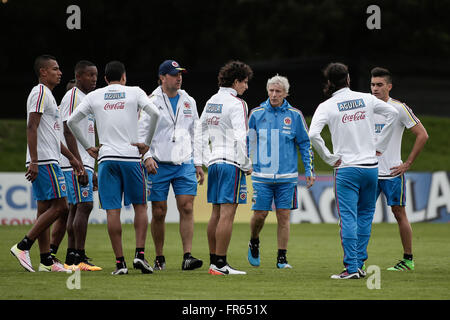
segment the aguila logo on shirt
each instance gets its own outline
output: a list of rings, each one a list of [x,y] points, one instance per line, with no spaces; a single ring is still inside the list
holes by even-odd
[[[292,122],[291,118],[289,117],[285,117],[284,120],[283,119],[285,125],[290,126]]]

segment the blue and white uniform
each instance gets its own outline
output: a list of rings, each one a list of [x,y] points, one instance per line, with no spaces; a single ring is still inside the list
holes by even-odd
[[[298,204],[297,193],[298,169],[298,161],[297,146],[299,150],[304,165],[306,177],[314,176],[313,155],[311,144],[309,139],[307,125],[301,112],[284,100],[282,105],[278,107],[272,107],[269,99],[258,107],[253,109],[249,117],[249,128],[248,139],[249,153],[253,166],[252,178],[253,188],[253,203],[252,210],[258,210],[267,211],[271,210],[273,200],[277,209],[296,209]]]
[[[161,85],[152,92],[150,98],[158,109],[160,114],[160,118],[152,143],[150,150],[144,155],[144,161],[151,156],[158,163],[157,174],[148,174],[149,201],[166,201],[168,194],[170,185],[172,185],[175,195],[197,195],[197,185],[196,172],[193,161],[194,125],[199,118],[197,110],[196,101],[183,90],[178,90],[177,94],[174,98],[170,98],[163,91]],[[141,112],[139,120],[139,138],[142,143],[148,132],[150,118],[146,113]]]
[[[387,203],[390,207],[396,205],[401,206],[406,206],[406,183],[404,175],[392,176],[390,168],[397,166],[402,164],[401,155],[401,146],[403,133],[405,128],[409,129],[420,123],[420,121],[406,104],[392,98],[389,98],[387,103],[393,106],[398,111],[399,115],[398,119],[393,123],[393,133],[387,148],[383,154],[378,157],[379,166],[377,198],[382,191],[386,195]],[[385,125],[385,118],[375,114],[375,139],[377,139],[384,129]]]
[[[60,167],[59,162],[61,151],[60,131],[62,130],[62,124],[59,109],[50,89],[43,84],[39,84],[31,90],[27,100],[27,123],[30,114],[35,112],[41,114],[41,118],[37,131],[37,139],[38,173],[37,177],[32,184],[32,190],[34,199],[39,201],[48,200],[65,197],[67,196],[65,179]],[[28,167],[31,160],[28,146],[27,144],[26,165]]]
[[[245,101],[237,97],[237,92],[233,88],[225,87],[220,87],[218,92],[208,100],[195,130],[194,155],[195,166],[205,164],[208,168],[208,183],[207,194],[208,202],[213,204],[234,203],[246,203],[247,197],[247,190],[245,172],[251,170],[251,162],[247,154],[247,133],[248,129],[247,116],[248,109]]]
[[[138,118],[140,110],[147,112],[152,118],[145,142],[149,146],[151,143],[159,116],[159,111],[149,99],[144,91],[138,87],[130,87],[117,84],[111,84],[106,87],[93,91],[86,96],[70,117],[67,124],[77,139],[85,149],[93,147],[92,143],[85,138],[80,123],[86,116],[93,115],[97,125],[100,147],[98,159],[99,165],[99,197],[101,209],[121,209],[123,196],[125,205],[134,204],[143,204],[147,202],[147,188],[144,169],[141,163],[141,157],[137,147],[131,144],[138,142]]]
[[[67,185],[68,200],[69,204],[76,204],[82,202],[93,202],[93,178],[95,163],[95,159],[91,157],[79,142],[77,140],[77,145],[79,153],[88,177],[88,184],[84,186],[79,183],[77,175],[75,175],[68,159],[63,155],[61,155],[61,168],[64,174]],[[76,87],[66,92],[66,93],[62,99],[60,107],[62,122],[66,122],[70,116],[78,106],[84,98],[86,94]],[[81,126],[85,137],[93,146],[95,143],[95,123],[92,115],[90,115],[81,121]],[[63,144],[67,145],[62,129],[61,139]]]
[[[335,193],[337,210],[340,218],[341,237],[344,254],[343,263],[348,273],[355,273],[364,263],[367,258],[367,246],[370,238],[372,221],[375,210],[377,182],[378,178],[378,162],[376,151],[383,153],[386,149],[393,132],[393,124],[399,113],[390,105],[372,95],[353,91],[346,87],[333,93],[332,97],[319,105],[314,114],[309,131],[311,141],[314,147],[324,161],[332,166],[340,159],[341,163],[335,170]],[[386,123],[382,133],[376,143],[373,129],[375,125],[374,114],[379,114],[386,118]],[[329,151],[320,135],[324,125],[328,125],[331,134],[333,153]]]

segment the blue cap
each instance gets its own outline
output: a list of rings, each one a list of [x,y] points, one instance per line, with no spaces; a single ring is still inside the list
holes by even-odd
[[[181,67],[180,66],[176,61],[172,60],[165,60],[159,67],[159,75],[164,75],[168,74],[172,75],[176,75],[180,72],[186,72],[186,69]]]

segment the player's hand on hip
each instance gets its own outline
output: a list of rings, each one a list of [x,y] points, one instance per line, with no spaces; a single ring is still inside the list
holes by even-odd
[[[149,150],[149,146],[144,143],[133,143],[130,145],[136,146],[138,149],[140,154],[143,155]]]
[[[194,167],[196,168],[196,176],[198,180],[198,182],[201,186],[203,184],[204,180],[204,172],[202,166],[198,166]]]
[[[148,173],[151,174],[156,174],[158,166],[156,162],[153,158],[150,157],[145,160],[144,164]]]
[[[335,166],[335,168],[340,166],[342,162],[340,158],[339,160],[337,160],[333,166],[334,168]]]
[[[86,170],[84,170],[84,172],[82,174],[78,175],[78,180],[80,184],[80,185],[85,186],[87,186],[89,182],[89,177]]]
[[[38,172],[38,164],[36,163],[30,163],[29,165],[26,173],[25,176],[28,181],[32,182],[37,178]]]
[[[405,173],[405,172],[409,170],[410,166],[411,165],[407,162],[405,162],[398,166],[393,166],[395,167],[390,168],[391,172],[391,175],[394,176],[401,175]]]
[[[98,157],[99,149],[98,147],[93,147],[86,149],[86,150],[90,156],[94,158],[95,159],[99,158]]]
[[[74,171],[78,177],[83,175],[86,174],[83,164],[75,158],[73,158],[70,160],[69,161]]]
[[[307,185],[307,187],[308,189],[313,186],[314,182],[315,184],[316,177],[310,176],[308,177],[306,177]]]

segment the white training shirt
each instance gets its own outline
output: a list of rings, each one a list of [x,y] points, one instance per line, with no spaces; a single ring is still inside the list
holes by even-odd
[[[112,84],[102,88],[98,89],[89,93],[77,107],[70,117],[67,124],[73,133],[86,150],[87,149],[94,146],[80,136],[79,129],[80,113],[87,117],[90,114],[94,115],[98,132],[99,142],[101,146],[98,158],[99,163],[105,160],[126,161],[139,162],[141,158],[137,147],[130,144],[138,142],[138,116],[141,109],[148,110],[149,107],[152,113],[158,118],[159,112],[141,88],[137,87],[124,86],[119,84]]]
[[[61,102],[60,108],[62,121],[63,123],[69,119],[69,117],[74,111],[84,98],[87,95],[75,86],[65,94]],[[85,138],[91,145],[95,145],[95,124],[93,115],[89,115],[80,121],[80,126]],[[81,144],[79,141],[77,141],[78,151],[85,168],[93,172],[95,165],[95,159],[91,157]],[[64,171],[72,170],[69,160],[63,155],[61,155],[61,169]],[[61,139],[64,145],[68,146],[63,133]],[[65,130],[61,129],[62,133]]]
[[[220,87],[219,91],[208,100],[201,116],[195,130],[194,153],[194,164],[197,166],[203,164],[207,166],[215,163],[224,162],[234,165],[245,171],[251,170],[251,162],[247,155],[247,149],[246,140],[248,129],[248,122],[247,115],[248,109],[245,101],[238,98],[236,90],[230,88]]]
[[[42,114],[39,125],[37,129],[37,148],[38,164],[41,165],[53,163],[59,164],[59,161],[61,152],[60,143],[60,132],[62,129],[62,124],[58,107],[50,89],[42,84],[37,84],[31,91],[27,100],[27,124],[28,122],[30,113],[36,112]],[[27,144],[26,163],[27,167],[31,161],[30,157],[28,145]]]
[[[343,88],[333,93],[332,97],[319,105],[314,113],[309,131],[310,139],[314,147],[323,160],[332,167],[339,158],[342,162],[340,167],[357,166],[368,167],[377,167],[377,160],[376,151],[383,153],[387,147],[388,141],[392,134],[392,124],[398,116],[398,112],[390,105],[370,94],[353,91],[348,88]],[[374,113],[380,114],[386,118],[386,123],[385,127],[376,144],[374,137]],[[320,134],[325,125],[328,125],[331,134],[333,149],[333,155],[327,148]]]
[[[390,179],[396,176],[391,176],[391,172],[390,168],[402,164],[401,155],[402,136],[405,128],[410,129],[420,122],[420,121],[414,114],[410,108],[405,104],[395,99],[389,98],[387,103],[394,107],[398,112],[399,116],[393,125],[393,134],[384,153],[378,158],[379,164],[379,179]],[[384,117],[375,114],[375,141],[377,141],[384,129],[386,123]]]
[[[144,160],[151,157],[160,162],[169,162],[175,165],[180,165],[185,162],[191,160],[193,156],[194,124],[199,119],[198,115],[196,101],[183,90],[178,90],[179,99],[177,105],[176,113],[174,115],[171,103],[167,95],[162,90],[161,86],[158,86],[149,97],[159,110],[160,114],[160,119],[152,143],[150,150],[144,156]],[[147,135],[150,124],[150,116],[141,110],[139,121],[139,136],[140,142],[144,142]]]

